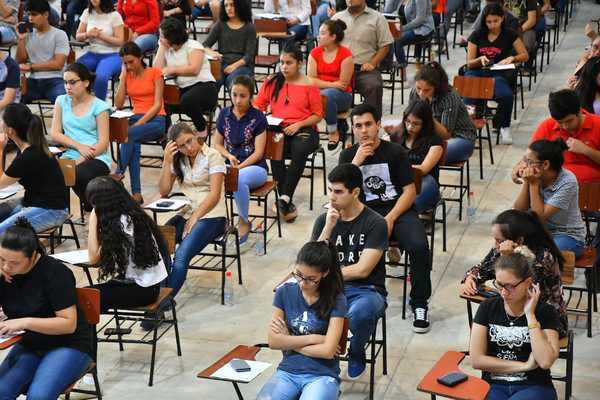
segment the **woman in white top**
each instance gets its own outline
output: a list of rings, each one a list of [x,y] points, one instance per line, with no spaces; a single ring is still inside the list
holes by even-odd
[[[96,96],[102,100],[106,98],[109,80],[121,71],[121,60],[118,53],[124,42],[124,24],[121,15],[114,9],[113,0],[90,0],[89,7],[81,14],[79,27],[76,34],[77,40],[90,42],[89,50],[76,61],[83,64],[90,70],[96,73],[95,82],[93,90]]]
[[[88,185],[86,194],[93,208],[89,218],[88,251],[90,264],[99,266],[99,279],[104,282],[93,286],[101,291],[101,308],[103,312],[113,308],[123,308],[143,306],[153,303],[158,297],[161,283],[168,275],[164,260],[168,260],[169,255],[163,238],[154,222],[132,198],[121,184],[107,175],[93,179]]]
[[[293,36],[287,42],[296,42],[304,40],[307,36],[310,25],[311,7],[310,0],[265,0],[264,5],[264,12],[279,14],[287,20],[288,28],[288,33]],[[285,47],[285,43],[282,47]]]
[[[177,18],[169,17],[164,19],[160,25],[160,33],[159,46],[154,63],[154,67],[161,69],[165,78],[175,77],[175,84],[179,87],[181,96],[179,105],[166,105],[168,115],[175,113],[182,113],[191,118],[197,131],[204,136],[206,132],[206,122],[202,114],[214,109],[217,101],[218,89],[202,44],[189,38],[185,27]]]

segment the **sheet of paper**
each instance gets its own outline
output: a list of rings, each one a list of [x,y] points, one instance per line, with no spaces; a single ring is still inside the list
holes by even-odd
[[[231,367],[229,363],[225,365],[211,375],[211,377],[241,382],[250,382],[273,364],[269,363],[256,361],[245,360],[250,366],[251,370],[247,372],[237,372]]]
[[[259,13],[261,14],[256,14],[256,18],[259,19],[279,19],[284,18],[283,16],[279,14],[269,13]]]
[[[502,65],[496,64],[491,66],[490,69],[490,70],[494,71],[494,70],[498,71],[499,70],[507,70],[516,69],[516,67],[514,63],[512,64],[508,64]]]
[[[268,116],[267,117],[267,121],[268,125],[273,126],[279,126],[283,120],[284,119],[280,118],[274,117],[270,115]]]
[[[64,150],[58,147],[53,146],[49,146],[49,151],[53,154],[60,154],[64,152]]]
[[[24,188],[20,184],[16,183],[14,184],[10,185],[2,189],[0,189],[0,200],[6,199],[12,196]]]
[[[115,110],[110,116],[114,118],[128,118],[134,115],[134,113],[130,111],[124,110]]]
[[[22,335],[26,332],[24,331],[18,331],[13,334],[4,336],[0,336],[0,344],[1,344],[15,337],[16,336]]]
[[[85,250],[78,250],[52,254],[50,256],[69,264],[76,265],[81,264],[85,264],[89,263],[89,259],[88,250],[84,249]]]
[[[151,203],[143,208],[149,209],[164,210],[173,211],[177,211],[190,204],[189,200],[185,199],[166,199],[162,198],[155,201]],[[158,203],[172,203],[167,206],[159,206]]]

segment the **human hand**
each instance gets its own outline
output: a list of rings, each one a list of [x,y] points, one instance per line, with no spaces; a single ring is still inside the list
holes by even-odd
[[[23,63],[25,64],[19,64],[19,65],[21,72],[31,72],[31,64],[27,63]]]
[[[362,165],[366,159],[374,154],[373,143],[369,142],[361,144],[360,145],[352,161],[354,164],[358,165]]]
[[[194,212],[187,221],[184,227],[183,234],[184,239],[191,231],[199,219]]]
[[[288,26],[294,26],[299,24],[300,22],[300,20],[298,18],[294,17],[295,18],[288,19],[287,24],[288,22]]]
[[[590,40],[594,40],[595,38],[598,34],[594,28],[591,22],[588,22],[585,26],[584,30],[585,34]]]
[[[164,155],[163,159],[165,163],[170,164],[168,165],[172,164],[174,157],[178,152],[178,148],[177,144],[173,141],[169,141],[165,147],[164,151]]]
[[[284,129],[283,127],[283,131],[286,135],[291,136],[295,135],[300,129],[301,128],[300,123],[297,122],[287,126]]]
[[[222,59],[222,54],[217,51],[216,51],[213,49],[205,48],[204,51],[207,55],[214,57],[218,59]]]
[[[365,63],[361,65],[361,71],[367,72],[372,71],[376,68],[375,67],[373,64],[369,63]]]
[[[510,240],[503,240],[499,245],[498,251],[502,254],[500,255],[506,256],[512,254],[514,250],[519,244],[516,243]]]
[[[329,206],[326,216],[325,226],[333,228],[337,223],[340,217],[340,214],[338,210],[330,203]]]
[[[346,89],[346,85],[343,83],[339,81],[336,81],[331,84],[333,88],[338,89],[344,91]]]
[[[176,68],[167,66],[167,67],[162,68],[162,73],[164,77],[176,75],[175,73],[175,69]]]
[[[536,167],[533,166],[529,167],[525,167],[522,172],[521,176],[524,181],[531,185],[536,184],[538,184],[540,179],[541,179],[541,171]]]
[[[588,151],[588,146],[580,140],[572,137],[569,137],[566,142],[569,151],[580,154],[584,154]]]
[[[87,35],[88,37],[97,38],[99,37],[102,31],[103,30],[96,27],[94,27],[87,32]]]
[[[18,41],[25,41],[27,39],[29,32],[20,33],[17,28],[16,33]]]
[[[533,370],[537,368],[539,366],[538,365],[534,357],[534,356],[533,352],[531,352],[527,361],[523,363],[524,365],[523,372],[525,372]]]
[[[79,144],[76,148],[76,149],[84,159],[89,160],[95,158],[95,149],[93,146],[89,146],[84,144]]]
[[[535,316],[535,310],[537,306],[540,296],[540,289],[539,284],[535,283],[530,286],[528,290],[526,302],[524,306],[524,311],[526,316]]]
[[[383,130],[390,135],[400,131],[401,124],[397,124],[399,125],[387,125],[383,126]]]
[[[333,7],[329,7],[327,11],[328,18],[329,17],[331,18],[334,14],[335,16],[336,11]]]
[[[277,316],[271,320],[270,325],[271,331],[276,334],[289,335],[289,333],[286,322],[281,318]]]
[[[568,78],[567,83],[567,87],[573,90],[574,90],[577,85],[578,81],[578,77],[576,75],[572,75]]]
[[[237,69],[235,65],[231,64],[224,68],[224,70],[223,70],[225,74],[230,74],[236,70]]]
[[[502,60],[497,63],[499,65],[505,65],[512,64],[514,61],[514,57],[510,56]]]
[[[19,318],[17,319],[10,319],[0,322],[0,337],[5,336],[13,335],[17,333],[26,329],[26,324],[27,318]]]
[[[490,60],[485,56],[480,56],[478,59],[482,66],[487,66],[490,62]]]
[[[226,157],[228,159],[230,163],[233,167],[237,167],[240,163],[239,161],[234,155],[230,154]]]
[[[0,276],[2,276],[7,283],[11,283],[13,279],[12,280],[12,276],[5,272],[1,269],[0,270]]]
[[[526,167],[526,163],[522,160],[520,160],[513,168],[511,175],[513,182],[517,184],[521,184],[523,183],[522,174],[523,171]]]
[[[129,36],[130,41],[133,41],[139,37],[139,34],[133,31],[130,31],[130,38]]]
[[[478,293],[477,283],[476,282],[474,278],[470,275],[468,275],[465,280],[463,284],[461,286],[461,293],[467,295],[474,295]]]

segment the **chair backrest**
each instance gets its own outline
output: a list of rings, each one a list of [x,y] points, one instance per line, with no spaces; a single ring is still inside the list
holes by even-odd
[[[27,78],[25,74],[21,74],[20,79],[20,88],[21,96],[23,97],[27,92],[28,87],[27,82]]]
[[[276,132],[267,130],[267,141],[265,151],[265,158],[271,160],[279,161],[283,159],[284,141],[284,134],[281,132]]]
[[[600,211],[600,182],[580,182],[579,185],[579,206],[582,212],[593,212]]]
[[[320,95],[321,99],[323,116],[325,116],[327,112],[327,97],[323,95]]]
[[[66,60],[67,65],[74,63],[76,60],[76,55],[73,49],[70,49],[69,53]]]
[[[400,39],[401,35],[401,33],[399,30],[397,25],[398,21],[394,21],[388,20],[388,26],[392,35],[395,41],[396,40]]]
[[[91,325],[97,325],[100,320],[100,292],[98,289],[90,288],[77,288],[76,291],[78,303],[79,307],[83,313],[87,322]]]
[[[221,60],[219,59],[211,59],[209,60],[211,73],[216,81],[219,81],[221,78]]]
[[[232,193],[236,192],[238,188],[238,184],[239,168],[235,167],[229,166],[226,171],[224,182],[225,190],[228,193]]]
[[[129,127],[128,122],[128,118],[120,118],[110,117],[109,122],[109,141],[117,143],[126,143],[128,140],[128,131]]]
[[[179,88],[175,85],[171,84],[166,84],[165,82],[163,93],[163,100],[165,105],[175,105],[179,104],[180,100],[180,92]]]
[[[461,76],[455,76],[454,78],[453,85],[461,97],[484,100],[489,100],[493,99],[494,93],[494,78]]]
[[[287,33],[287,23],[286,19],[273,19],[259,18],[254,21],[254,23],[257,34],[266,33]]]
[[[64,177],[65,184],[67,187],[71,187],[75,186],[76,178],[76,161],[71,159],[64,159],[60,158],[58,162]]]
[[[340,338],[339,344],[340,350],[340,354],[344,354],[346,351],[346,347],[348,339],[349,323],[349,318],[345,317],[347,318],[344,318],[344,322],[342,334]]]
[[[159,225],[158,228],[165,241],[169,255],[173,255],[175,253],[176,245],[176,230],[174,226],[170,225]]]
[[[416,195],[420,194],[421,188],[422,179],[422,175],[423,175],[421,170],[417,168],[413,167],[412,168],[415,178],[414,182],[416,190]]]

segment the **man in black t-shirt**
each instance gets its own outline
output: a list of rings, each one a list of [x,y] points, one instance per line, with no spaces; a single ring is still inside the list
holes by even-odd
[[[358,137],[359,143],[345,150],[340,154],[339,163],[351,163],[359,167],[363,175],[363,188],[365,196],[364,203],[384,217],[387,225],[388,235],[398,243],[398,247],[408,252],[410,257],[411,281],[410,303],[413,311],[413,330],[418,333],[427,333],[430,327],[428,316],[428,300],[431,294],[430,268],[431,264],[427,239],[424,227],[413,207],[416,196],[416,189],[414,183],[414,175],[405,150],[398,144],[379,140],[380,116],[376,109],[368,104],[361,104],[353,109],[351,116],[354,134]]]
[[[378,319],[382,317],[386,306],[385,272],[384,252],[387,248],[388,242],[387,226],[383,217],[363,204],[360,199],[362,190],[362,173],[358,167],[350,163],[337,165],[328,176],[330,184],[330,198],[329,211],[317,218],[313,227],[312,240],[328,240],[334,242],[338,251],[338,259],[342,267],[342,273],[345,283],[345,293],[348,304],[349,327],[352,333],[348,352],[349,358],[348,375],[349,379],[357,379],[366,369],[365,347],[377,324]]]

